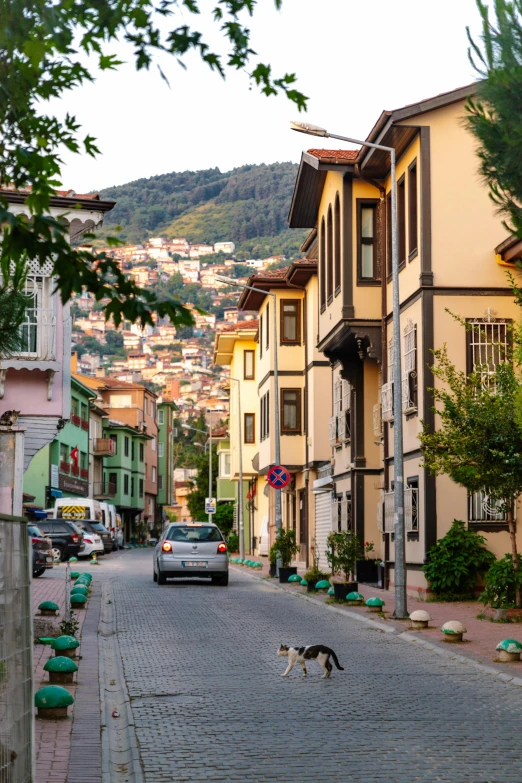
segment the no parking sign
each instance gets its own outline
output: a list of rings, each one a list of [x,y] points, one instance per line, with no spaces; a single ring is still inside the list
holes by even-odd
[[[276,465],[270,469],[267,475],[267,480],[270,486],[275,489],[282,489],[288,485],[290,481],[290,473],[284,466]]]

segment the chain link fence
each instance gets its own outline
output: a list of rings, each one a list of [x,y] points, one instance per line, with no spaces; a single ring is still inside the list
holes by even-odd
[[[25,519],[0,514],[0,783],[34,783],[33,770],[33,702],[32,675],[32,619],[30,573],[32,553]]]

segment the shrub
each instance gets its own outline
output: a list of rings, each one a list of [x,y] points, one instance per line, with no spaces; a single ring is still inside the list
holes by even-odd
[[[351,576],[355,570],[355,564],[362,554],[362,548],[356,534],[348,531],[330,533],[327,539],[328,548],[325,553],[328,563],[332,569],[332,574],[335,575],[340,573],[344,574],[345,580],[349,582]]]
[[[503,558],[493,563],[486,574],[485,583],[485,588],[479,600],[485,605],[489,605],[495,608],[508,608],[516,606],[515,593],[517,583],[522,588],[522,556],[518,554],[518,571],[516,576],[511,554],[506,554]]]
[[[305,580],[309,583],[315,583],[323,579],[329,579],[330,573],[322,571],[317,567],[315,566],[306,572],[304,576]]]
[[[487,570],[495,561],[494,555],[484,545],[486,540],[474,531],[467,529],[463,521],[455,519],[448,533],[429,550],[423,570],[431,590],[437,595],[448,600],[456,600],[472,597],[473,588],[476,582],[478,574]]]
[[[239,536],[235,533],[229,533],[227,540],[227,544],[229,552],[235,552],[239,551]]]
[[[79,621],[75,615],[72,612],[69,620],[63,619],[60,625],[60,629],[63,635],[68,636],[76,636],[79,628]]]
[[[300,548],[296,541],[296,535],[294,530],[287,530],[281,529],[274,545],[276,553],[276,558],[279,555],[282,561],[282,566],[286,568],[289,566],[293,556],[299,552]]]
[[[275,543],[270,547],[269,554],[269,561],[270,565],[276,565],[277,561],[277,551],[278,549],[276,544]]]

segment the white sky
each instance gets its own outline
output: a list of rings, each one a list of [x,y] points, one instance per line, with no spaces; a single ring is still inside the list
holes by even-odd
[[[468,84],[476,78],[467,57],[466,24],[479,33],[478,14],[474,0],[283,0],[282,12],[275,11],[272,0],[261,0],[251,24],[254,48],[262,61],[271,63],[275,73],[297,72],[299,88],[310,97],[308,112],[299,118],[348,136],[364,139],[383,109],[391,109]],[[84,192],[172,171],[194,170],[218,166],[223,172],[242,164],[293,160],[297,162],[303,149],[315,146],[336,146],[335,142],[307,137],[289,131],[289,120],[298,118],[297,110],[285,97],[263,97],[244,73],[230,74],[225,82],[191,55],[186,72],[170,57],[160,62],[171,83],[170,90],[155,68],[138,74],[134,69],[130,50],[110,48],[129,62],[116,73],[102,73],[96,83],[70,93],[53,111],[74,113],[85,131],[95,136],[103,154],[95,160],[73,154],[64,157],[63,185]],[[188,13],[184,19],[215,36],[209,16],[194,17]],[[201,0],[202,9],[212,9],[216,0]]]

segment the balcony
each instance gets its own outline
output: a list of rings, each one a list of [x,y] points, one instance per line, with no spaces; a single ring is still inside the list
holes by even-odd
[[[93,452],[92,452],[94,456],[112,456],[116,455],[116,443],[110,438],[95,438],[93,441]]]
[[[61,472],[69,474],[71,466],[68,462],[62,462],[64,461],[60,462],[60,470]]]
[[[81,468],[80,471],[80,475],[82,479],[88,479],[89,477],[89,470],[86,468]]]
[[[72,424],[78,427],[80,427],[81,423],[81,418],[78,414],[72,413],[71,416],[71,420]]]
[[[71,472],[72,475],[79,476],[80,474],[80,469],[78,465],[72,464],[70,468]]]
[[[81,427],[84,431],[88,431],[89,429],[89,421],[84,419],[81,419]]]
[[[25,319],[20,326],[22,341],[21,350],[13,354],[12,358],[34,361],[52,361],[56,359],[56,317],[53,310],[35,307],[25,309]]]
[[[112,482],[95,482],[93,485],[93,497],[100,500],[113,498],[116,494],[116,485]]]

